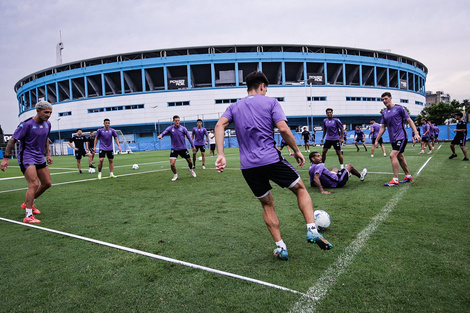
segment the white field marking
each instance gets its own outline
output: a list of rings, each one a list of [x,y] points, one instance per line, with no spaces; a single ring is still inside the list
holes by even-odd
[[[217,274],[251,282],[262,285],[290,292],[303,295],[305,295],[301,292],[284,287],[266,282],[235,274],[210,268],[187,262],[154,254],[143,251],[130,248],[94,239],[73,234],[42,227],[30,224],[20,222],[0,217],[0,220],[7,222],[29,227],[44,231],[45,231],[86,241],[105,246],[141,255],[153,258],[172,263],[174,263],[193,268]]]
[[[386,220],[388,216],[399,202],[408,189],[410,188],[411,184],[407,184],[403,187],[389,187],[392,188],[399,188],[399,190],[372,220],[367,227],[360,232],[355,239],[338,258],[336,262],[328,268],[325,272],[317,281],[294,305],[290,312],[300,313],[307,312],[316,312],[316,306],[321,299],[325,297],[328,292],[329,288],[333,286],[338,280],[340,275],[346,272],[348,266],[352,264],[354,258],[365,246],[368,240],[382,223]],[[433,157],[429,157],[428,159],[419,170],[415,176],[417,177]]]

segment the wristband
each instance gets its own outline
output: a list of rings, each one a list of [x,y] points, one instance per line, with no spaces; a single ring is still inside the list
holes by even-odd
[[[10,159],[11,157],[11,155],[3,155],[3,159],[4,158]]]

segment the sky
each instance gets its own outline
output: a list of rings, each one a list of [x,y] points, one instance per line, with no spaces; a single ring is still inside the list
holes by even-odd
[[[85,59],[115,54],[147,50],[196,46],[258,44],[291,44],[337,46],[377,50],[386,50],[418,60],[428,68],[426,90],[434,92],[440,90],[450,94],[451,98],[457,100],[470,99],[470,0],[400,0],[390,1],[364,0],[290,0],[253,1],[249,0],[178,0],[92,0],[24,0],[20,1],[0,0],[0,123],[5,133],[13,133],[19,123],[18,106],[14,85],[25,76],[56,65],[56,46],[61,36],[64,47],[62,54],[63,63],[73,62]]]

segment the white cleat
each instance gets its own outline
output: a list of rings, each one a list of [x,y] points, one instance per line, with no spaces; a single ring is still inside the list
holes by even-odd
[[[189,169],[190,172],[193,177],[196,177],[196,173],[193,171],[195,170]]]
[[[178,174],[174,174],[173,179],[172,177],[172,181],[176,181],[178,178]]]
[[[365,178],[367,174],[367,172],[368,172],[366,168],[364,168],[361,173],[360,178],[360,179],[362,182]]]

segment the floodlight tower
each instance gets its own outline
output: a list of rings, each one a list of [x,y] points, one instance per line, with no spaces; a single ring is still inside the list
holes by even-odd
[[[61,39],[61,31],[59,32],[60,36],[60,40],[56,47],[56,61],[57,65],[63,64],[62,63],[62,50],[64,49],[64,45]]]

